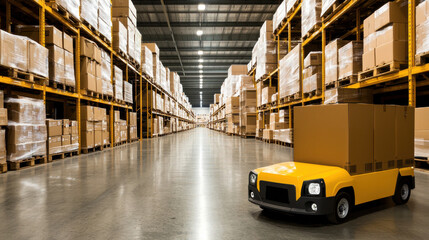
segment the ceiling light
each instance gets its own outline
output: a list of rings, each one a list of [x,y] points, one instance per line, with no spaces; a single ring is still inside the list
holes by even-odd
[[[198,7],[199,12],[200,11],[204,11],[206,7],[206,5],[204,4],[199,4]]]
[[[205,61],[203,59],[199,59],[199,63],[203,63]]]
[[[197,30],[196,34],[198,35],[196,36],[202,36],[203,35],[203,31],[201,30]]]
[[[203,55],[203,51],[201,50],[199,50],[198,53],[198,55]]]
[[[203,70],[199,70],[199,73],[203,73]]]
[[[200,96],[202,93],[203,92],[200,92]]]
[[[203,65],[199,64],[201,65],[197,66],[201,69],[203,68]]]
[[[200,75],[200,78],[203,78],[203,75]]]

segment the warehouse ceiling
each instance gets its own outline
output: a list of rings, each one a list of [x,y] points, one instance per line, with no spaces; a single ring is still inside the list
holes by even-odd
[[[213,101],[213,95],[220,92],[220,88],[227,75],[228,68],[232,64],[246,64],[250,61],[253,47],[259,36],[259,30],[265,20],[271,19],[281,0],[203,0],[199,1],[191,0],[133,0],[138,12],[138,27],[143,36],[143,42],[156,42],[161,51],[160,58],[163,64],[171,70],[179,73],[185,93],[194,107],[208,107]],[[205,10],[199,10],[199,4],[205,4]],[[196,35],[198,30],[204,31],[201,36]],[[202,105],[200,105],[200,92],[202,92]],[[202,89],[199,81],[202,74]],[[201,57],[197,51],[203,51]]]

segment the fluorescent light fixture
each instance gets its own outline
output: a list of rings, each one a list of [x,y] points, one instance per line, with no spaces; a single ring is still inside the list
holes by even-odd
[[[202,93],[203,92],[200,92],[200,96]]]
[[[197,30],[196,34],[198,35],[196,36],[202,36],[203,35],[203,31],[201,30]]]
[[[199,50],[198,53],[198,55],[203,55],[203,51],[201,50]]]
[[[203,73],[203,70],[199,70],[199,73]]]
[[[205,61],[203,59],[199,59],[199,63],[203,63]]]
[[[201,3],[201,4],[198,5],[198,10],[200,11],[204,11],[206,9],[206,5]]]
[[[201,65],[197,66],[201,69],[203,68],[203,65],[199,64]]]
[[[203,78],[203,75],[200,75],[200,78]]]

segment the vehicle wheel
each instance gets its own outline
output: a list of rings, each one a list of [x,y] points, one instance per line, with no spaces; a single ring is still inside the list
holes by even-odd
[[[411,190],[409,182],[405,180],[400,180],[396,187],[395,194],[392,198],[395,203],[395,204],[399,205],[407,203],[409,199],[411,194]]]
[[[335,203],[333,207],[334,208],[332,213],[328,216],[328,220],[333,223],[336,224],[346,222],[349,216],[351,211],[352,203],[351,198],[349,194],[345,192],[342,192],[338,193],[335,199]]]

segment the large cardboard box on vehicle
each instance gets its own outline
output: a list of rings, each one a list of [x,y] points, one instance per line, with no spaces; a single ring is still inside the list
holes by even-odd
[[[374,131],[373,126],[374,120],[374,114],[373,105],[367,104],[338,104],[332,105],[308,106],[295,108],[294,121],[294,161],[308,163],[335,166],[344,168],[351,174],[359,174],[373,171],[374,153]]]

